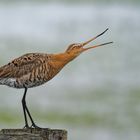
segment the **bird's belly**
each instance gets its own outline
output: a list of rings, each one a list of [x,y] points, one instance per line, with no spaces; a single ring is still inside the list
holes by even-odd
[[[39,86],[47,82],[48,81],[39,80],[37,80],[33,82],[28,81],[30,82],[25,82],[24,85],[24,87],[30,88]]]
[[[17,79],[16,87],[14,88],[26,88],[24,87],[29,88],[30,88],[34,87],[39,86],[47,82],[48,81],[46,81],[42,79],[35,79],[32,81],[29,79]]]
[[[41,78],[37,79],[38,78],[34,79],[33,80],[33,81],[29,79],[24,77],[25,78],[0,78],[0,85],[6,85],[10,87],[17,88],[25,88],[25,87],[29,88],[39,86],[47,82],[47,80],[39,79]]]
[[[0,78],[0,84],[2,85],[6,85],[11,87],[15,87],[16,85],[16,79],[12,78]]]
[[[0,78],[0,84],[2,85],[6,85],[10,87],[17,88],[30,88],[42,85],[43,84],[52,79],[60,70],[59,71],[57,70],[58,71],[55,70],[51,72],[49,71],[39,71],[39,69],[35,69],[37,70],[32,72],[17,78]]]

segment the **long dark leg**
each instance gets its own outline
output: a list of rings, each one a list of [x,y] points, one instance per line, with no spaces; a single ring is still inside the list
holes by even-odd
[[[31,127],[37,128],[41,128],[37,126],[33,120],[33,119],[26,105],[25,104],[25,108],[28,115],[30,119],[32,124]]]
[[[24,94],[22,100],[23,113],[24,113],[25,124],[24,128],[28,128],[29,127],[26,113],[26,104],[25,97],[26,99],[27,88],[25,88]]]
[[[33,119],[30,113],[28,108],[27,107],[26,102],[25,98],[26,99],[27,88],[25,88],[25,90],[22,101],[23,105],[23,108],[25,120],[25,128],[29,128],[28,122],[27,121],[27,117],[26,113],[27,113],[30,119],[32,124],[31,127],[39,128],[41,128],[37,126],[33,120]]]

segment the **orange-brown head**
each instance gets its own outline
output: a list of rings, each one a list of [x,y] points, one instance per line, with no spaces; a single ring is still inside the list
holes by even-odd
[[[106,30],[95,37],[94,37],[91,39],[83,43],[76,43],[69,45],[69,46],[66,51],[65,53],[69,54],[71,57],[71,59],[73,59],[79,55],[83,52],[90,49],[105,45],[113,43],[114,42],[109,42],[97,45],[92,46],[90,47],[84,48],[85,44],[86,45],[97,38],[105,33],[108,29],[108,27]]]

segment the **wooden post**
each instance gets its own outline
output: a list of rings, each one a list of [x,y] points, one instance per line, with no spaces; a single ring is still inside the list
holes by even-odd
[[[46,128],[42,129],[36,129],[32,128],[30,129],[2,129],[0,132],[0,140],[67,140],[67,132],[66,130],[50,129]]]

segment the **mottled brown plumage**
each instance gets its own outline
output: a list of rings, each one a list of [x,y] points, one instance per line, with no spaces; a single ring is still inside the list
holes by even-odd
[[[24,88],[25,90],[24,95],[22,101],[23,108],[25,121],[25,128],[29,127],[28,123],[27,116],[28,115],[32,124],[31,127],[37,127],[34,122],[27,107],[25,99],[27,91],[27,89],[33,87],[41,85],[45,83],[51,79],[68,63],[74,59],[83,52],[89,49],[108,44],[113,43],[111,42],[110,42],[86,48],[84,48],[84,46],[103,34],[109,29],[106,29],[105,31],[93,38],[88,41],[83,43],[79,43],[71,44],[65,52],[58,54],[35,53],[29,53],[15,59],[6,65],[0,67],[0,83],[1,85],[5,85],[16,88]]]

